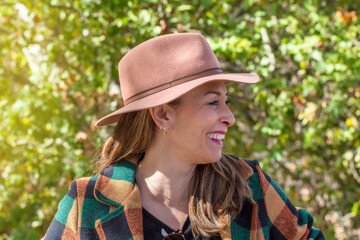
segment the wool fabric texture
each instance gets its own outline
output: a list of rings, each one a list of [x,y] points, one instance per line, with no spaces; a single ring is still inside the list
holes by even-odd
[[[143,234],[142,209],[139,189],[135,182],[136,162],[123,160],[118,163],[102,170],[99,175],[78,179],[71,184],[69,191],[59,204],[59,208],[44,238],[45,240],[56,239],[68,240],[73,239],[93,239],[108,240],[113,239],[140,240],[144,238]],[[256,160],[238,159],[246,170],[248,182],[252,192],[252,198],[246,199],[241,212],[231,223],[227,230],[220,233],[222,239],[231,240],[237,240],[256,239],[260,240],[275,239],[313,239],[320,240],[325,239],[321,231],[312,227],[314,218],[304,209],[295,208],[283,191],[267,174],[263,172]]]

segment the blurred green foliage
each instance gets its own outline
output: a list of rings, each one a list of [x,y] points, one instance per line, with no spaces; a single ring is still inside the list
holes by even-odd
[[[229,132],[225,151],[247,158],[257,158],[265,169],[284,189],[295,205],[305,208],[314,215],[316,226],[322,229],[328,239],[360,239],[360,78],[360,36],[359,5],[356,1],[306,0],[302,1],[226,0],[164,1],[81,0],[17,1],[6,0],[0,7],[0,192],[0,239],[39,239],[45,232],[57,209],[58,204],[73,179],[93,173],[94,160],[111,127],[96,129],[93,122],[121,106],[118,82],[117,63],[125,53],[144,40],[166,33],[199,31],[206,36],[226,72],[258,72],[262,82],[252,86],[230,85],[228,90],[237,122]]]

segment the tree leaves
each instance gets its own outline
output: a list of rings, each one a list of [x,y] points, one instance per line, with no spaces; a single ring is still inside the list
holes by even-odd
[[[237,122],[227,135],[225,151],[246,158],[258,158],[262,166],[286,191],[289,197],[296,205],[307,208],[315,217],[315,225],[321,228],[329,238],[352,239],[359,237],[356,231],[360,225],[359,205],[360,143],[359,129],[360,109],[360,92],[359,71],[360,41],[358,4],[347,1],[241,1],[222,0],[214,1],[88,1],[84,0],[36,2],[25,0],[20,3],[10,0],[0,6],[0,141],[0,164],[1,174],[0,223],[1,239],[38,239],[44,234],[57,208],[59,200],[66,192],[71,181],[76,178],[92,174],[93,160],[97,158],[103,140],[111,130],[111,127],[95,129],[94,121],[122,105],[118,90],[117,62],[133,47],[149,38],[168,33],[199,31],[205,35],[220,60],[225,72],[257,72],[262,80],[256,85],[229,85],[228,90]]]

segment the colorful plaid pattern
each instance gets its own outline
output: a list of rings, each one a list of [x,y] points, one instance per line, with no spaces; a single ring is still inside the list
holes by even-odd
[[[112,239],[143,240],[142,211],[139,189],[135,183],[135,175],[136,163],[124,160],[105,169],[97,176],[79,179],[73,182],[68,193],[59,204],[59,208],[46,234],[44,239],[94,239],[107,240]],[[272,179],[261,170],[256,160],[249,160],[239,159],[240,163],[247,169],[249,185],[253,193],[253,197],[245,201],[243,209],[227,230],[221,233],[222,239],[230,240],[263,239],[325,239],[321,231],[312,227],[313,221],[311,215],[304,210],[295,208],[281,189]]]

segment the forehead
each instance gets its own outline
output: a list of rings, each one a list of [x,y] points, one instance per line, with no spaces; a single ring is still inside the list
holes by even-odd
[[[186,94],[184,95],[185,99],[187,97],[203,97],[209,93],[214,93],[216,92],[220,94],[220,95],[224,95],[226,94],[226,90],[225,85],[223,81],[214,81],[212,82],[206,83],[199,86],[190,91]]]

